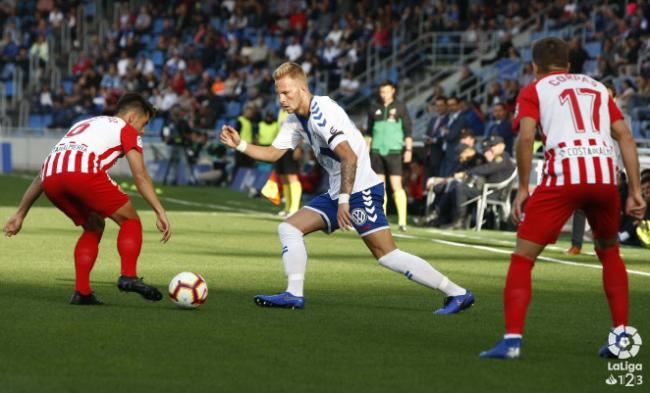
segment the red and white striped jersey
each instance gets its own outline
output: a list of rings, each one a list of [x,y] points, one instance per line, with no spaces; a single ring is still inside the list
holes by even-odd
[[[134,149],[142,153],[142,144],[136,129],[120,118],[105,116],[98,116],[74,124],[66,134],[54,147],[43,163],[41,174],[41,179],[61,173],[95,173],[104,172],[111,168],[118,159],[126,154],[129,150]]]
[[[523,117],[530,117],[538,121],[545,148],[545,160],[541,185],[550,186],[558,186],[584,184],[616,184],[616,160],[615,143],[611,135],[611,124],[623,118],[619,109],[603,84],[585,75],[558,72],[548,74],[523,88],[518,96],[513,129],[517,133],[520,121]]]

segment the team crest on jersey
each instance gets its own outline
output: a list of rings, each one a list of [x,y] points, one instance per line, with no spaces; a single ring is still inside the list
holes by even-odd
[[[359,208],[352,210],[351,215],[353,221],[357,226],[361,226],[366,223],[367,219],[367,217],[366,213],[363,209]]]

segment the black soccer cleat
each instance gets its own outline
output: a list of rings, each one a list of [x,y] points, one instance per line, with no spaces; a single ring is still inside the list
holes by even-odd
[[[77,291],[76,290],[74,294],[70,300],[70,304],[75,305],[99,305],[104,304],[99,298],[95,296],[94,292],[92,292],[88,295],[84,295]]]
[[[120,276],[118,280],[117,285],[118,289],[123,292],[134,292],[140,294],[144,298],[148,300],[156,301],[160,301],[162,299],[162,295],[160,291],[156,288],[143,282],[143,278],[133,277]]]

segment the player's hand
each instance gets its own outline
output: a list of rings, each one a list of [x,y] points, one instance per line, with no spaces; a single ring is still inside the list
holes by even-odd
[[[405,164],[409,164],[412,160],[412,151],[408,150],[407,150],[404,152],[403,161]]]
[[[512,221],[517,225],[520,224],[523,218],[523,212],[524,206],[529,197],[528,190],[521,190],[520,188],[513,203]]]
[[[339,204],[338,209],[337,217],[338,223],[340,228],[345,231],[354,229],[352,223],[349,204],[347,203]]]
[[[625,213],[630,216],[638,220],[643,219],[645,214],[646,204],[640,192],[633,193],[629,193],[626,203]]]
[[[163,234],[161,239],[161,243],[166,243],[171,237],[171,231],[169,222],[165,212],[161,212],[163,213],[157,215],[156,225],[158,230]]]
[[[239,144],[241,140],[240,136],[236,129],[228,125],[223,125],[221,134],[220,135],[220,142],[232,148],[236,148]]]
[[[21,229],[24,217],[19,214],[14,214],[6,223],[3,229],[3,231],[6,237],[10,237],[16,235]]]

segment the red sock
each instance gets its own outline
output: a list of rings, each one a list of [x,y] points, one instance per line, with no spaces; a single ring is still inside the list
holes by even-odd
[[[85,230],[79,238],[74,251],[75,269],[76,274],[75,287],[75,291],[77,291],[84,295],[89,295],[92,291],[90,287],[90,283],[89,276],[98,255],[98,248],[101,237],[99,233],[91,231]]]
[[[530,302],[532,290],[531,279],[532,269],[534,265],[534,261],[518,254],[511,254],[511,262],[507,276],[504,292],[505,324],[506,330],[506,334],[522,334],[524,326],[527,308]]]
[[[627,325],[628,321],[628,309],[629,301],[627,272],[623,261],[620,256],[619,247],[617,246],[604,249],[595,249],[603,267],[603,282],[610,309],[613,325],[615,327],[621,325]]]
[[[140,253],[142,244],[142,227],[139,219],[131,219],[123,222],[120,229],[117,240],[117,246],[121,259],[121,275],[129,277],[136,277],[137,275],[136,269],[137,259]]]

